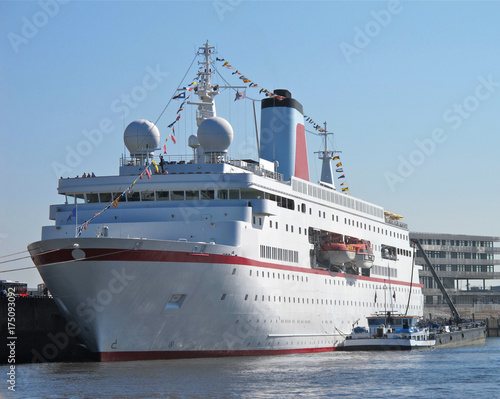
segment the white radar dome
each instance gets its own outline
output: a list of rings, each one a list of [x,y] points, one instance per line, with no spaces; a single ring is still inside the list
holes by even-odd
[[[200,145],[200,144],[196,135],[190,135],[188,139],[188,146],[194,149],[199,147]]]
[[[212,117],[203,121],[199,126],[197,132],[198,141],[203,149],[206,153],[217,152],[225,152],[232,142],[234,135],[233,130],[228,121],[220,117]]]
[[[157,149],[160,143],[160,133],[157,127],[151,122],[147,120],[141,119],[132,122],[127,126],[124,132],[124,142],[131,155],[131,156],[148,155],[153,155],[154,150]]]

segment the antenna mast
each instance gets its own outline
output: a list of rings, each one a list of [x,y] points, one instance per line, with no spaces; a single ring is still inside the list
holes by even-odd
[[[320,132],[319,135],[323,136],[324,140],[324,150],[315,152],[323,162],[322,167],[321,177],[320,181],[329,184],[335,189],[332,169],[330,161],[333,159],[335,153],[341,153],[341,151],[328,151],[328,135],[332,135],[335,133],[327,131],[327,124],[328,123],[324,122],[324,132]]]

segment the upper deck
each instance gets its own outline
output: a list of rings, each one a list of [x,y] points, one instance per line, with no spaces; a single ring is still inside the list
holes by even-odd
[[[293,177],[288,181],[284,181],[282,175],[267,169],[260,163],[248,160],[230,160],[218,163],[196,163],[183,160],[166,162],[163,166],[163,174],[160,166],[157,173],[153,173],[150,179],[145,175],[135,183],[132,189],[127,190],[143,170],[145,166],[125,164],[122,159],[119,176],[59,179],[58,193],[66,196],[66,203],[100,203],[107,204],[123,192],[127,191],[119,202],[136,202],[165,201],[217,200],[226,199],[270,199],[278,202],[281,206],[294,208],[300,204],[291,204],[298,200],[339,209],[380,222],[388,223],[403,229],[407,229],[406,224],[387,216],[392,214],[385,212],[383,208],[328,187]]]

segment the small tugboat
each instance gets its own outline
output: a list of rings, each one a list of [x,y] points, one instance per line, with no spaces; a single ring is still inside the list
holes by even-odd
[[[387,350],[404,350],[428,348],[435,346],[436,342],[435,334],[427,327],[419,327],[420,318],[415,316],[407,316],[399,314],[394,314],[389,311],[386,313],[381,313],[368,317],[368,330],[364,327],[355,327],[350,335],[347,336],[342,349],[348,351],[376,350],[380,351]]]

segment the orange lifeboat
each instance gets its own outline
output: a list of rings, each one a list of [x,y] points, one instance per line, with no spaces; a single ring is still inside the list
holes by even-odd
[[[347,237],[346,242],[354,247],[356,251],[356,265],[361,268],[370,268],[373,266],[374,256],[372,247],[370,242],[365,240],[352,237]]]
[[[356,250],[353,246],[346,243],[343,236],[339,234],[334,233],[330,233],[326,238],[321,245],[321,250],[325,252],[328,256],[329,260],[332,265],[342,265],[347,262],[354,260],[356,256]]]

